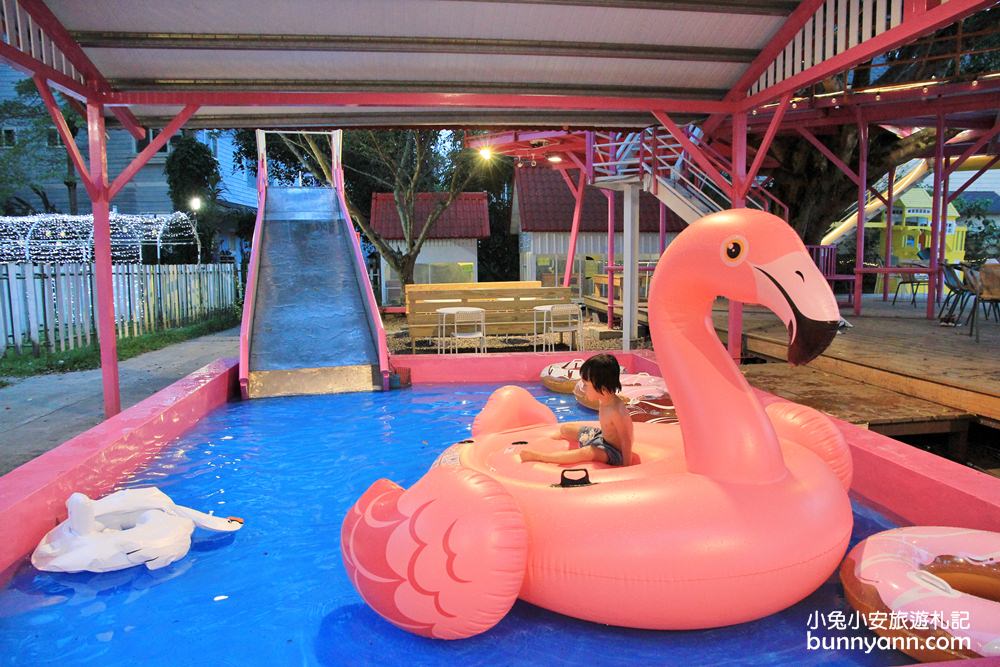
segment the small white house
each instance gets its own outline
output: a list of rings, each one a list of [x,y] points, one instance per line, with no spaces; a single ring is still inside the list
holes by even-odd
[[[485,192],[464,192],[441,214],[421,248],[414,270],[414,283],[478,282],[478,239],[490,236],[487,196]],[[404,248],[403,232],[393,193],[373,193],[370,223],[373,229],[395,249]],[[404,299],[401,281],[385,260],[380,257],[381,297],[383,306],[401,304]],[[417,193],[414,209],[414,215],[417,227],[413,234],[418,234],[432,209],[447,193],[439,192]]]
[[[515,170],[511,231],[519,236],[520,280],[540,280],[544,286],[560,284],[565,267],[574,210],[575,199],[558,170],[545,167],[525,167]],[[608,241],[608,199],[600,189],[588,185],[585,189],[575,256],[574,283],[586,292],[588,288],[578,280],[581,272],[588,277],[595,271],[602,271],[607,259]],[[639,260],[653,262],[659,258],[659,201],[648,192],[641,192],[639,211]],[[617,263],[622,261],[624,249],[623,226],[623,192],[615,192],[615,253]],[[679,217],[668,209],[666,213],[666,245],[686,226]]]

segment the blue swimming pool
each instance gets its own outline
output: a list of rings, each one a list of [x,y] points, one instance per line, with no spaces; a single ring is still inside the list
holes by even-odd
[[[198,531],[189,556],[156,573],[140,568],[105,574],[48,574],[24,566],[0,593],[0,665],[322,665],[363,664],[452,665],[564,664],[807,665],[813,664],[888,665],[912,662],[900,653],[840,653],[806,650],[806,628],[812,612],[850,611],[835,576],[805,601],[778,615],[740,626],[695,632],[652,632],[601,626],[558,615],[520,602],[499,625],[485,635],[457,642],[432,641],[397,630],[368,609],[348,582],[339,555],[339,528],[346,511],[374,479],[385,476],[407,486],[419,479],[443,447],[467,437],[472,420],[495,387],[483,385],[440,385],[387,393],[270,399],[226,404],[165,450],[149,467],[120,484],[124,487],[157,485],[179,504],[247,519],[244,528],[234,535],[219,536]],[[564,420],[593,417],[570,396],[553,395],[539,386],[529,388]],[[869,508],[856,504],[853,542],[894,525]]]

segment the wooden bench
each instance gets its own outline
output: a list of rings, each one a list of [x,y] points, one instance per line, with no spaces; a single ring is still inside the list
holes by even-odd
[[[411,340],[411,351],[415,352],[416,339],[431,339],[437,336],[438,317],[437,309],[458,306],[483,308],[486,314],[486,331],[488,336],[517,334],[528,335],[534,333],[535,323],[534,306],[571,303],[572,288],[554,287],[541,287],[538,281],[515,282],[415,285],[406,285],[406,313],[408,330]]]

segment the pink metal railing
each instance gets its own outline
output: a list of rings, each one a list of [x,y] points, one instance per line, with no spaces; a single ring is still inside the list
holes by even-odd
[[[654,194],[661,179],[677,184],[703,208],[709,211],[720,210],[731,200],[729,194],[723,190],[698,166],[691,160],[686,158],[684,148],[663,128],[648,128],[640,133],[594,133],[591,153],[588,157],[588,176],[591,182],[596,178],[617,178],[639,177],[643,174],[654,176],[652,186]],[[784,213],[787,220],[787,206],[755,182],[751,189],[762,197],[747,197],[747,206],[764,210],[770,209],[764,198],[774,202]],[[701,145],[712,162],[725,172],[731,168],[725,158],[706,145]]]
[[[266,204],[266,195],[268,178],[266,159],[260,146],[258,152],[257,180],[258,202],[258,210],[252,240],[250,260],[248,266],[240,335],[239,372],[239,381],[241,394],[244,399],[249,399],[249,355],[250,333],[253,322],[257,280],[260,258],[260,244]]]
[[[389,390],[391,369],[388,352],[387,338],[372,286],[365,268],[366,264],[361,248],[359,239],[352,224],[344,190],[344,177],[338,151],[334,167],[334,188],[337,194],[343,213],[347,235],[351,242],[354,257],[355,273],[360,288],[365,296],[364,302],[369,319],[374,325],[374,341],[377,349],[383,390]]]

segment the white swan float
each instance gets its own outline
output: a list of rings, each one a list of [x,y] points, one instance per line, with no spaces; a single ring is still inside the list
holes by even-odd
[[[236,517],[218,517],[177,505],[157,487],[147,487],[114,492],[99,500],[94,500],[81,493],[73,493],[66,502],[69,517],[46,534],[32,554],[31,562],[38,570],[60,572],[107,572],[144,564],[149,570],[160,569],[184,557],[191,546],[191,536],[196,526],[218,532],[235,532],[242,527],[243,520]]]

